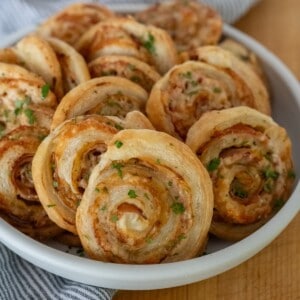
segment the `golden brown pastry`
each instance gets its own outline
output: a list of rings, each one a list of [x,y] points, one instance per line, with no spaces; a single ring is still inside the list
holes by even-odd
[[[20,66],[24,65],[24,63],[16,51],[13,47],[9,47],[11,48],[6,48],[0,49],[0,62],[4,63],[22,65]]]
[[[146,105],[146,111],[149,118],[152,123],[157,130],[164,131],[179,139],[184,140],[189,129],[201,116],[204,112],[212,110],[219,110],[236,106],[247,105],[257,108],[262,105],[258,101],[262,100],[257,98],[257,104],[254,98],[249,95],[248,90],[243,89],[240,84],[241,80],[237,80],[236,76],[232,76],[227,70],[205,63],[194,61],[190,61],[174,67],[154,85]]]
[[[120,55],[134,57],[155,67],[159,73],[163,74],[178,62],[177,52],[174,44],[169,35],[163,30],[153,26],[147,26],[140,23],[131,18],[113,18],[95,25],[88,30],[79,40],[75,45],[75,47],[86,59],[89,62],[100,56],[113,55]]]
[[[62,75],[63,92],[65,94],[75,87],[81,83],[86,81],[90,79],[90,74],[86,63],[83,57],[71,46],[65,42],[56,38],[46,38],[47,41],[51,46],[55,52],[57,59],[59,63]]]
[[[29,35],[20,40],[16,45],[16,50],[18,54],[24,63],[24,67],[33,72],[41,76],[49,86],[49,87],[56,95],[57,99],[61,99],[64,93],[63,88],[63,82],[61,68],[55,52],[49,43],[44,39],[38,36],[34,35]]]
[[[269,96],[267,89],[259,77],[253,70],[253,68],[239,59],[233,54],[217,46],[204,46],[182,54],[182,58],[185,60],[194,60],[204,62],[209,64],[226,72],[236,81],[236,85],[239,87],[237,91],[238,93],[239,99],[243,99],[244,104],[268,115],[271,115],[271,110]]]
[[[50,128],[51,118],[52,120],[53,110],[56,106],[56,96],[50,91],[49,87],[43,79],[21,67],[11,64],[0,63],[0,127],[1,136],[16,128],[20,125],[35,125],[47,128]]]
[[[212,215],[213,198],[211,181],[206,170],[189,148],[183,143],[164,133],[145,129],[143,130],[123,130],[116,134],[110,142],[106,153],[102,156],[101,161],[93,170],[88,184],[76,214],[76,223],[79,235],[85,252],[93,259],[122,263],[140,264],[161,263],[188,259],[201,254],[205,245]]]
[[[253,52],[246,47],[242,44],[232,39],[228,38],[225,38],[220,44],[219,42],[219,46],[228,51],[229,51],[244,62],[244,63],[248,64],[261,79],[268,89],[268,84],[266,76],[264,73],[261,63],[259,59],[254,52]]]
[[[102,155],[106,150],[108,141],[120,130],[129,126],[135,128],[146,126],[148,120],[143,122],[142,114],[139,112],[132,112],[131,115],[138,115],[133,123],[131,116],[129,123],[116,117],[107,117],[94,115],[77,117],[66,121],[55,129],[42,143],[38,149],[34,158],[32,169],[34,183],[41,202],[50,218],[53,221],[62,228],[76,234],[75,217],[76,209],[80,202],[91,172],[93,168],[99,161]]]
[[[34,187],[31,171],[31,164],[33,156],[39,144],[48,134],[47,130],[31,126],[21,126],[16,129],[0,140],[0,169],[1,167],[0,179],[1,183],[0,188],[0,216],[5,220],[22,232],[34,238],[44,240],[55,236],[61,232],[61,229],[51,222],[40,203]]]
[[[286,131],[267,116],[253,109],[246,107],[238,107],[218,111],[206,112],[189,130],[186,142],[206,167],[210,174],[214,189],[214,213],[212,225],[210,231],[218,237],[230,240],[240,240],[253,232],[271,218],[286,201],[290,195],[295,175],[293,169],[291,153],[291,143]]]
[[[76,116],[92,114],[106,115],[122,117],[125,117],[129,111],[137,110],[144,111],[146,102],[148,98],[148,94],[143,88],[132,82],[124,78],[108,76],[107,77],[97,78],[84,82],[69,92],[61,101],[54,114],[51,127],[52,129],[56,127],[65,120]]]
[[[174,1],[166,1],[162,3],[157,3],[143,11],[137,13],[135,16],[139,22],[153,25],[161,28],[167,31],[174,40],[178,50],[181,51],[205,45],[210,45],[217,44],[222,32],[222,21],[221,17],[216,10],[204,4],[202,4],[197,1],[190,1],[176,0]]]
[[[126,78],[136,83],[144,88],[148,92],[150,92],[155,82],[159,80],[160,76],[154,68],[143,62],[133,57],[128,56],[112,55],[108,55],[99,57],[89,63],[89,68],[92,78],[98,77],[109,76],[117,76]]]
[[[38,33],[44,36],[50,36],[58,38],[70,44],[70,45],[74,45],[80,36],[93,25],[110,17],[114,16],[114,13],[105,7],[95,3],[76,3],[68,6],[41,24],[37,30]]]

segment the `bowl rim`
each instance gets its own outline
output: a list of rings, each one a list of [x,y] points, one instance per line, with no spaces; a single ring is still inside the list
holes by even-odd
[[[274,240],[292,220],[300,210],[300,202],[297,198],[300,192],[300,183],[298,182],[289,200],[274,217],[258,230],[246,238],[229,246],[210,254],[184,261],[163,264],[145,265],[130,265],[101,262],[71,255],[38,242],[23,234],[4,221],[0,218],[0,241],[17,254],[35,265],[50,272],[68,279],[95,286],[128,290],[148,290],[173,287],[188,284],[210,278],[236,266],[253,256]],[[280,59],[252,38],[229,25],[224,23],[223,34],[240,42],[256,53],[268,65],[281,75],[300,109],[300,86],[296,78]],[[29,32],[33,31],[34,27],[29,27],[14,33],[2,39],[0,46],[2,47],[10,45]]]

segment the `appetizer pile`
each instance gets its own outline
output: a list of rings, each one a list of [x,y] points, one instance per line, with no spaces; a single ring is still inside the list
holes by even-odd
[[[255,54],[236,41],[222,38],[222,19],[215,10],[196,1],[183,1],[175,0],[154,5],[145,10],[129,16],[119,15],[100,5],[94,4],[73,4],[45,21],[32,33],[0,52],[0,216],[20,231],[38,240],[54,239],[72,245],[81,245],[88,256],[97,260],[121,263],[140,264],[162,263],[189,259],[203,254],[210,235],[233,241],[241,240],[266,223],[287,201],[291,193],[295,177],[291,153],[291,142],[285,129],[279,126],[271,117],[271,105],[266,77]]]

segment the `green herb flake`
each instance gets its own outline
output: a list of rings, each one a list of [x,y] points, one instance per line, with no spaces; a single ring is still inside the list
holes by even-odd
[[[177,215],[181,214],[185,211],[185,207],[184,207],[183,203],[179,202],[174,202],[171,206],[172,211]]]
[[[117,222],[119,219],[117,215],[112,215],[111,218],[112,223],[113,222]]]
[[[137,196],[136,192],[134,190],[130,189],[128,192],[128,196],[131,198],[136,198]]]
[[[36,119],[36,118],[33,111],[31,109],[27,108],[24,111],[24,113],[26,116],[30,125],[33,125],[35,123]]]
[[[173,182],[172,181],[168,181],[168,185],[169,187],[173,186]]]
[[[263,172],[264,177],[267,179],[270,179],[268,178],[272,179],[277,180],[279,176],[279,173],[278,172],[271,169],[265,169]]]
[[[118,130],[123,130],[124,128],[124,127],[117,123],[113,126]]]
[[[123,178],[122,168],[125,167],[120,163],[113,162],[112,164],[112,168],[117,170],[118,174],[120,178]]]
[[[121,148],[123,146],[123,142],[119,140],[116,140],[114,143],[117,148]]]
[[[181,76],[187,79],[192,79],[192,75],[191,71],[187,71],[186,73],[182,73]]]
[[[211,172],[215,170],[219,167],[221,160],[220,162],[220,158],[215,158],[211,160],[207,165],[207,167],[206,167],[209,172]]]
[[[146,193],[144,193],[144,197],[148,200],[150,199],[148,194]]]
[[[95,192],[99,193],[100,191],[100,189],[96,187],[95,190]]]
[[[161,162],[159,158],[157,158],[156,161],[157,164],[161,164]]]
[[[100,209],[102,211],[106,211],[107,209],[107,205],[103,205]]]
[[[156,50],[155,49],[155,40],[154,36],[150,33],[148,33],[148,35],[147,39],[143,41],[143,45],[147,50],[150,54],[155,54]]]
[[[214,87],[213,90],[214,93],[221,93],[222,90],[218,87]]]
[[[47,206],[48,208],[55,207],[57,205],[55,204],[48,204]]]
[[[58,182],[57,181],[53,181],[52,184],[54,188],[57,188],[58,186]]]
[[[43,85],[41,89],[41,97],[43,101],[46,97],[47,98],[48,95],[50,90],[50,86],[47,82],[47,84]]]
[[[145,240],[147,244],[151,244],[153,241],[153,239],[149,237],[148,236]]]
[[[273,189],[273,183],[269,180],[268,180],[264,183],[263,188],[263,190],[267,193],[271,193]]]
[[[236,186],[234,189],[233,194],[237,197],[242,198],[240,199],[244,199],[248,197],[248,192],[241,186]]]

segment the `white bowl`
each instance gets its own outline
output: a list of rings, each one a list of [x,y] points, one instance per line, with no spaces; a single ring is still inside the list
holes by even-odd
[[[183,285],[209,278],[236,266],[257,253],[272,241],[283,230],[299,211],[300,207],[300,202],[297,196],[300,192],[299,177],[297,177],[297,184],[291,197],[281,210],[266,224],[254,233],[241,241],[233,244],[215,239],[209,240],[208,255],[181,262],[156,265],[128,265],[98,262],[87,258],[78,257],[73,254],[65,253],[62,245],[56,244],[45,245],[30,238],[21,233],[5,222],[0,219],[0,241],[12,250],[28,261],[50,272],[75,281],[102,287],[139,290],[165,288]],[[298,82],[284,64],[276,57],[266,49],[248,36],[225,24],[224,29],[224,35],[235,39],[254,51],[262,61],[272,90],[272,98],[273,118],[286,129],[292,141],[296,173],[300,175],[300,141],[299,137],[300,127],[300,88]],[[32,29],[27,29],[10,36],[0,42],[2,47],[12,44]]]

